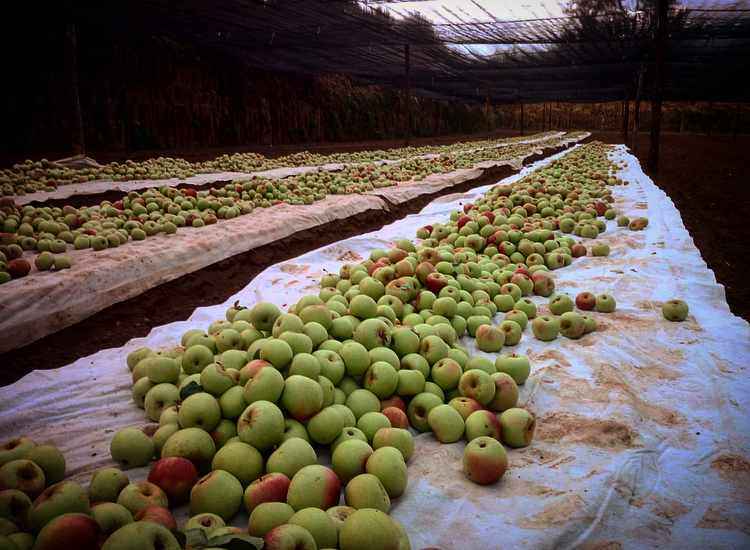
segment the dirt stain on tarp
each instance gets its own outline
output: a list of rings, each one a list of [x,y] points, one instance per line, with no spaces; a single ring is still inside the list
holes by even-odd
[[[519,522],[520,527],[528,529],[543,529],[551,527],[561,526],[572,521],[580,521],[583,515],[583,511],[585,507],[585,502],[579,495],[569,494],[569,495],[556,499],[545,506],[542,511],[530,517]]]
[[[621,550],[623,547],[621,543],[616,541],[589,541],[578,547],[582,550]]]
[[[538,446],[531,446],[521,449],[519,449],[509,454],[509,464],[510,470],[519,469],[531,465],[546,465],[551,468],[575,459],[570,455],[566,455],[546,449],[543,449]]]
[[[503,481],[502,493],[503,497],[510,496],[535,496],[554,497],[564,495],[568,491],[562,491],[533,482],[510,476]]]
[[[653,514],[668,521],[671,525],[679,518],[686,514],[691,510],[686,505],[679,501],[654,495],[651,495],[645,498],[630,498],[629,503],[633,507],[641,508],[648,505]]]
[[[541,380],[545,385],[546,391],[553,392],[564,402],[566,401],[596,403],[605,403],[610,400],[606,392],[598,391],[591,381],[585,378],[574,377],[564,370],[560,364],[555,364],[541,369],[537,372]],[[553,386],[557,383],[557,387]]]
[[[598,385],[605,389],[615,391],[627,397],[630,402],[640,415],[657,423],[666,426],[672,427],[684,424],[685,420],[683,416],[675,411],[656,405],[650,403],[645,400],[624,380],[622,376],[613,365],[604,363],[595,368],[595,379]]]
[[[734,454],[723,454],[713,460],[711,464],[711,468],[718,471],[719,475],[724,479],[730,481],[745,481],[750,482],[750,462],[745,457]]]
[[[568,368],[572,365],[561,353],[555,350],[547,350],[540,353],[529,353],[529,358],[533,361],[534,365],[544,361],[553,361],[560,366]]]
[[[723,454],[715,458],[711,463],[711,468],[716,471],[721,478],[735,487],[737,498],[746,501],[750,501],[750,461],[746,458],[740,455],[734,454]]]
[[[737,512],[731,511],[722,505],[715,504],[709,506],[701,519],[696,525],[696,527],[706,529],[718,529],[734,531],[739,531],[750,535],[750,517],[744,512],[740,518]]]
[[[279,266],[280,271],[290,274],[300,274],[305,272],[309,269],[310,265],[300,265],[289,263],[283,264]]]
[[[537,422],[536,439],[540,440],[557,441],[568,443],[580,443],[597,447],[614,449],[629,448],[637,445],[638,434],[632,428],[621,422],[610,420],[594,419],[588,418],[571,413],[558,412],[544,415]]]

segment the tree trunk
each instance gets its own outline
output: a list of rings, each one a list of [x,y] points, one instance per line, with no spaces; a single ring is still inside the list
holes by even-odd
[[[412,119],[410,95],[410,45],[405,43],[404,50],[405,73],[404,88],[404,96],[406,111],[406,122],[405,141],[407,145],[410,143],[412,123]]]
[[[667,0],[657,0],[657,24],[655,46],[654,95],[652,99],[652,113],[649,156],[648,157],[648,167],[652,173],[657,173],[659,164],[662,99],[662,91],[664,79],[665,60],[666,54],[667,16]]]
[[[65,65],[68,82],[70,98],[71,118],[71,148],[74,155],[84,154],[85,150],[84,131],[78,84],[77,53],[77,33],[75,24],[70,23],[66,25],[65,44]]]

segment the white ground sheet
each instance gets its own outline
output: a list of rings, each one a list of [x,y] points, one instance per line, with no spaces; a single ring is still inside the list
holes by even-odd
[[[28,204],[34,201],[43,201],[53,199],[62,199],[74,196],[102,193],[109,191],[121,191],[125,192],[145,190],[149,188],[166,186],[171,187],[182,185],[201,186],[205,184],[255,176],[274,179],[278,179],[315,171],[338,171],[348,166],[355,165],[360,163],[329,163],[317,166],[282,167],[258,171],[246,172],[222,172],[199,174],[184,179],[178,178],[119,181],[103,180],[96,180],[75,184],[63,185],[53,191],[41,191],[20,196],[15,198],[15,202],[21,205]],[[500,143],[492,147],[466,148],[466,152],[525,143],[534,143],[561,136],[566,133],[559,131],[535,134],[527,139]],[[404,160],[388,160],[376,161],[375,164],[398,164]],[[408,158],[432,158],[439,155],[433,154],[426,154]]]
[[[520,402],[538,416],[537,435],[530,448],[509,451],[510,468],[500,483],[485,488],[472,484],[460,473],[463,444],[439,445],[430,434],[418,435],[406,493],[394,502],[393,513],[406,527],[415,550],[427,546],[474,549],[505,548],[738,548],[750,546],[750,387],[747,372],[750,349],[750,326],[729,312],[724,292],[700,256],[670,199],[643,174],[636,159],[621,149],[616,154],[628,163],[623,175],[630,185],[615,188],[618,209],[629,215],[647,215],[651,222],[645,231],[633,232],[610,225],[602,239],[613,248],[609,258],[580,258],[569,267],[555,272],[558,290],[573,294],[584,289],[615,294],[619,306],[614,314],[595,314],[601,329],[576,341],[560,338],[550,344],[537,341],[526,331],[515,352],[529,354],[533,364],[532,375],[522,389]],[[72,477],[86,483],[92,470],[110,464],[108,446],[114,431],[124,426],[145,424],[143,412],[132,403],[125,354],[141,346],[174,346],[183,332],[222,317],[227,306],[236,300],[248,306],[261,299],[284,305],[317,288],[316,280],[326,270],[337,270],[341,263],[366,256],[371,249],[387,247],[397,236],[413,237],[415,230],[430,221],[445,219],[451,211],[487,188],[436,200],[422,211],[375,232],[336,243],[267,269],[227,303],[196,310],[189,320],[156,328],[145,338],[134,339],[121,349],[104,350],[58,370],[32,372],[16,384],[0,389],[0,440],[25,433],[38,441],[52,441],[64,450]],[[675,296],[688,300],[692,312],[685,323],[670,323],[661,318],[660,303]],[[146,469],[130,471],[131,479],[143,479]],[[244,514],[233,523],[246,526]],[[547,300],[537,297],[533,299],[540,307]]]
[[[398,185],[364,194],[330,196],[311,205],[279,205],[269,208],[259,208],[249,214],[200,228],[181,228],[173,235],[160,234],[141,241],[131,241],[119,247],[96,251],[89,249],[67,251],[73,261],[73,268],[59,272],[32,271],[29,276],[0,285],[0,353],[22,346],[82,320],[111,305],[139,295],[149,289],[222,260],[308,229],[370,210],[388,211],[390,204],[400,204],[422,195],[436,192],[480,176],[488,167],[507,165],[519,170],[526,156],[521,156],[509,160],[483,161],[480,168],[463,169],[443,174],[433,174],[418,182],[403,182]],[[565,146],[584,139],[584,134],[562,140],[554,146]],[[30,252],[25,254],[32,263],[35,254]],[[543,153],[542,147],[527,154]]]

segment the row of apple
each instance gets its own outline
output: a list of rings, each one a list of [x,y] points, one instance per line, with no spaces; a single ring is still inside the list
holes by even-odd
[[[48,207],[18,206],[9,198],[0,199],[0,220],[3,232],[0,236],[0,283],[28,275],[33,263],[22,257],[24,251],[40,252],[44,256],[34,262],[39,271],[69,267],[70,257],[58,256],[50,263],[50,254],[64,254],[68,248],[102,250],[158,234],[174,234],[178,227],[200,227],[250,213],[255,207],[268,207],[282,202],[292,204],[310,204],[331,194],[360,193],[392,185],[396,182],[421,179],[432,173],[445,173],[455,169],[457,160],[463,162],[463,153],[432,159],[415,159],[396,165],[378,166],[374,164],[351,166],[339,172],[320,171],[278,180],[259,178],[235,181],[209,190],[179,189],[170,187],[130,193],[121,200],[113,202],[106,201],[91,207]],[[516,145],[503,148],[501,158],[517,158],[529,154],[530,145]],[[498,157],[498,151],[482,155]]]
[[[410,147],[324,155],[311,153],[306,151],[271,159],[256,153],[239,153],[222,155],[210,161],[192,163],[184,159],[167,157],[159,157],[141,162],[127,161],[121,163],[115,162],[99,167],[76,168],[66,167],[44,159],[37,161],[28,159],[0,171],[0,196],[22,195],[39,191],[52,191],[59,186],[97,180],[120,181],[179,178],[184,179],[201,173],[236,172],[252,172],[284,167],[315,166],[331,163],[355,163],[385,160],[399,160],[418,155],[447,153],[483,147],[493,147],[500,144],[517,142],[521,138],[505,138],[490,140],[479,140],[439,146]],[[544,137],[546,133],[524,138],[529,140]]]

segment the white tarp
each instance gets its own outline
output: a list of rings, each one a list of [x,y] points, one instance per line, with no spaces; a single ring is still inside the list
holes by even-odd
[[[264,170],[247,172],[233,172],[229,171],[199,174],[184,179],[178,178],[119,181],[103,180],[96,180],[80,183],[63,185],[52,191],[39,191],[20,196],[14,197],[16,204],[23,205],[36,201],[44,201],[54,199],[63,199],[75,196],[95,194],[113,191],[120,191],[124,192],[139,191],[156,187],[175,187],[179,185],[202,186],[209,183],[229,181],[236,179],[254,177],[276,179],[318,171],[339,171],[348,166],[356,165],[362,163],[328,163],[318,166],[311,166],[281,167]],[[541,134],[536,134],[526,139],[505,142],[489,147],[466,148],[465,152],[491,148],[498,148],[518,144],[534,143],[562,136],[567,132],[546,132]],[[416,155],[402,160],[389,160],[375,161],[375,164],[397,164],[410,158],[422,158],[427,159],[439,156],[435,154]]]
[[[644,232],[632,232],[612,225],[602,237],[613,248],[609,258],[580,258],[569,267],[555,272],[558,290],[574,294],[582,290],[614,293],[619,305],[615,314],[595,314],[601,330],[575,341],[562,338],[547,344],[536,340],[526,331],[515,352],[529,354],[533,365],[531,377],[522,388],[521,402],[538,416],[537,437],[529,448],[509,451],[510,469],[499,484],[484,488],[471,483],[460,473],[463,444],[441,445],[429,434],[420,435],[409,468],[409,487],[391,511],[406,527],[414,549],[426,547],[481,549],[511,547],[536,548],[738,548],[750,546],[750,430],[746,412],[750,406],[750,385],[746,372],[750,355],[750,326],[729,312],[723,290],[700,256],[670,199],[643,174],[636,159],[620,148],[616,155],[628,163],[623,175],[630,185],[615,188],[618,209],[628,215],[647,215],[651,222]],[[163,326],[119,349],[104,350],[58,370],[33,372],[14,385],[0,389],[0,439],[25,434],[39,441],[53,441],[65,452],[73,478],[86,483],[92,470],[110,464],[108,445],[114,431],[125,426],[146,424],[143,412],[132,403],[125,355],[140,346],[174,346],[183,332],[222,317],[227,306],[236,300],[248,306],[261,299],[287,306],[304,293],[316,290],[318,276],[385,246],[398,237],[413,237],[416,229],[430,221],[445,219],[451,211],[487,188],[436,200],[421,212],[369,234],[336,243],[267,269],[227,303],[196,310],[189,320]],[[688,300],[692,313],[685,323],[669,323],[660,316],[659,303],[674,296]],[[131,479],[143,479],[146,469],[131,471]],[[244,514],[233,523],[246,526]],[[533,299],[541,307],[547,300],[537,297]],[[463,339],[473,350],[473,339]]]
[[[111,305],[139,295],[149,289],[233,256],[279,240],[295,233],[370,210],[388,211],[389,204],[400,204],[424,194],[430,194],[482,175],[484,169],[493,166],[509,165],[518,170],[526,156],[482,162],[483,168],[469,168],[441,174],[433,174],[419,181],[401,182],[397,185],[363,194],[332,195],[311,205],[280,204],[272,207],[255,209],[252,213],[197,229],[180,227],[174,235],[159,234],[142,241],[130,241],[118,247],[97,251],[90,249],[67,251],[74,263],[71,269],[55,272],[33,270],[29,276],[0,285],[0,353],[20,347],[82,320]],[[586,136],[572,136],[561,141],[560,146],[577,142]],[[37,254],[28,251],[25,256],[31,263]],[[540,149],[525,154],[542,153]]]

